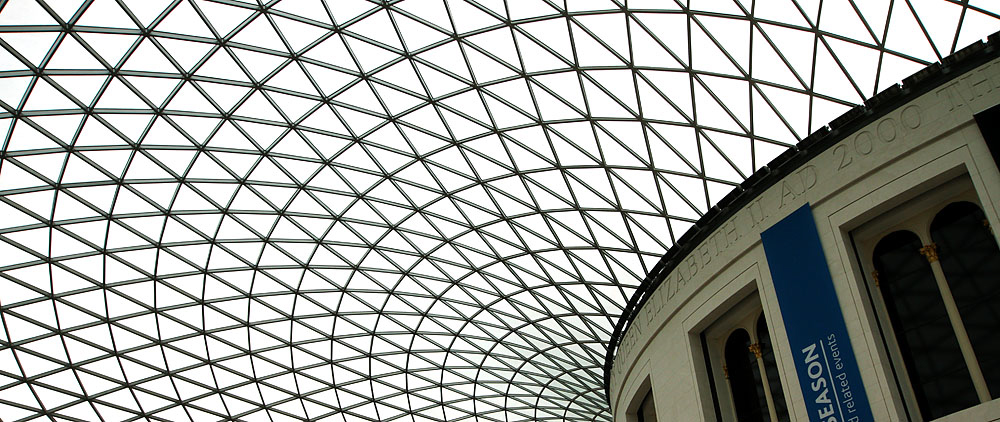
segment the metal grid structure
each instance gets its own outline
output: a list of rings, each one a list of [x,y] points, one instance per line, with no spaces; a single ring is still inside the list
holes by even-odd
[[[624,305],[650,266],[713,204],[762,164],[861,100],[997,29],[999,6],[987,0],[548,1],[454,0],[289,0],[252,3],[233,0],[12,0],[0,2],[0,133],[4,133],[0,180],[0,410],[3,420],[229,420],[436,421],[609,420],[601,373],[608,337]]]

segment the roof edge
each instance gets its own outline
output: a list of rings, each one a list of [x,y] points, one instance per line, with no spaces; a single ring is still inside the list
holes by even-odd
[[[713,206],[669,248],[647,275],[626,305],[615,327],[607,347],[604,365],[604,380],[605,398],[610,402],[610,388],[611,372],[618,347],[624,333],[642,308],[649,296],[673,270],[703,241],[738,211],[780,180],[819,154],[830,148],[858,130],[882,117],[903,104],[911,101],[952,80],[957,74],[963,74],[1000,56],[1000,31],[988,36],[986,42],[980,40],[916,72],[884,90],[844,113],[809,135],[756,171]]]

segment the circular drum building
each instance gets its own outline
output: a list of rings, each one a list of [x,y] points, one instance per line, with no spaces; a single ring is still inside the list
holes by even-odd
[[[686,278],[658,284],[688,302],[656,302],[655,280],[692,248],[733,208],[788,180],[781,171],[797,174],[785,207],[738,229],[743,242],[805,200],[827,213],[821,196],[876,189],[853,180],[887,181],[902,171],[893,154],[925,160],[923,145],[974,145],[970,116],[993,98],[992,72],[964,73],[994,49],[977,43],[1000,28],[997,5],[988,0],[516,0],[7,0],[0,3],[0,416],[3,420],[204,421],[607,421],[630,413],[636,394],[653,393],[655,413],[665,419],[732,418],[718,364],[726,355],[727,327],[743,326],[755,345],[766,327],[774,346],[760,348],[770,403],[783,402],[789,416],[806,417],[791,349],[772,284]],[[920,389],[902,382],[907,360],[891,333],[890,302],[861,302],[863,285],[834,276],[838,298],[860,298],[842,312],[856,361],[874,416],[921,415]],[[889,190],[837,230],[848,230],[859,250],[881,250],[882,217],[953,188],[994,222],[987,166],[972,154],[917,185]],[[843,177],[821,172],[809,145],[826,145],[825,125],[845,112],[851,127],[868,121],[871,142],[824,150],[852,163]],[[916,79],[931,84],[962,74],[945,92],[957,111],[948,115],[896,82],[975,43],[980,48]],[[694,326],[675,318],[645,322],[665,327],[657,337],[637,323],[651,303],[702,312]],[[978,358],[980,378],[969,378],[977,401],[989,401],[991,366]],[[977,329],[967,328],[951,369],[979,351]],[[966,321],[958,289],[941,321]],[[894,277],[877,262],[861,261],[856,271]],[[659,375],[644,384],[641,366],[655,355]],[[941,245],[941,269],[922,281],[952,280]],[[723,267],[706,267],[699,274],[728,276]],[[836,256],[821,226],[825,257]],[[872,96],[888,103],[855,110]],[[734,291],[704,296],[723,283]],[[920,107],[898,108],[901,97]],[[892,127],[868,118],[892,118]]]
[[[762,168],[702,217],[664,256],[629,303],[613,335],[606,368],[606,384],[615,420],[827,421],[911,420],[984,421],[1000,418],[1000,339],[995,335],[1000,326],[1000,254],[996,230],[1000,190],[1000,32],[910,76],[838,118]]]

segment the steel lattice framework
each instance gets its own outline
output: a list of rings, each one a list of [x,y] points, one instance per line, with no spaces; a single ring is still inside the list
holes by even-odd
[[[231,0],[12,0],[0,2],[0,133],[4,134],[0,180],[0,412],[4,420],[231,420],[434,421],[609,420],[601,379],[606,343],[623,305],[653,262],[713,204],[758,167],[843,111],[914,71],[997,29],[999,7],[993,1],[893,0],[508,1],[494,0],[294,0],[250,2]]]

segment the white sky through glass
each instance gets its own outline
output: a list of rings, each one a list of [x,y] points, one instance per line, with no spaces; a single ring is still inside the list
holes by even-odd
[[[896,0],[579,1],[409,0],[395,2],[288,0],[255,3],[234,0],[8,0],[0,8],[0,133],[4,134],[0,178],[0,411],[4,421],[56,418],[60,420],[431,421],[609,420],[601,370],[610,333],[627,300],[652,265],[708,208],[770,159],[853,106],[927,65],[999,29],[997,5],[990,1]]]

